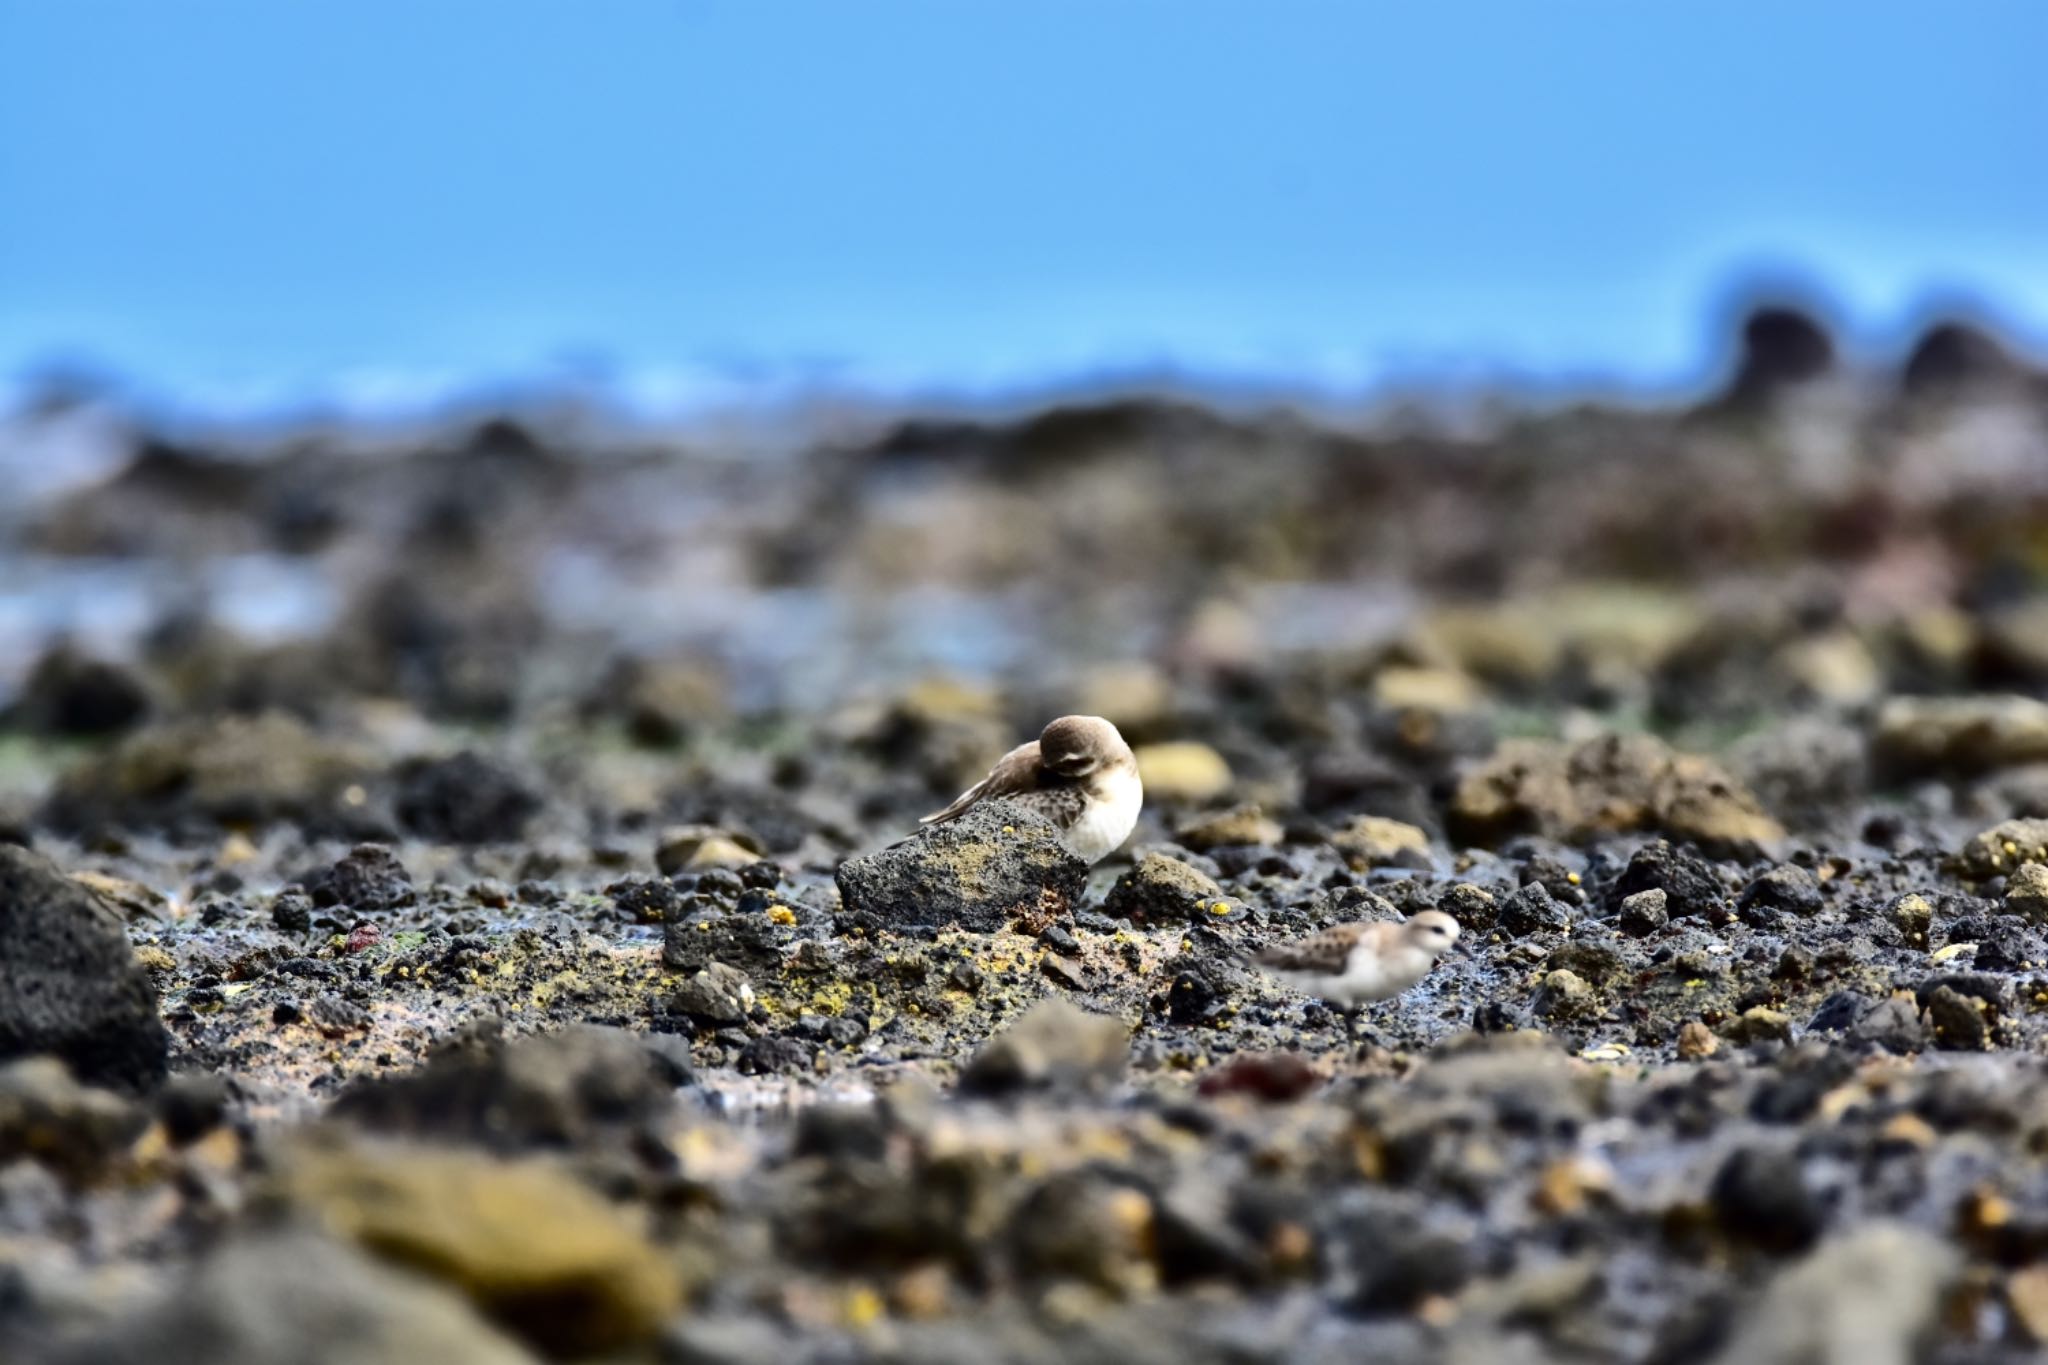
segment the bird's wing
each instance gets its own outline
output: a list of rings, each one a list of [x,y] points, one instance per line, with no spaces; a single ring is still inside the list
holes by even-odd
[[[984,779],[963,793],[944,809],[921,818],[920,824],[942,823],[958,817],[980,800],[1032,791],[1039,787],[1041,777],[1040,744],[1034,740],[1016,747],[998,761]]]
[[[1325,973],[1334,974],[1342,971],[1353,948],[1373,925],[1362,923],[1349,923],[1331,926],[1298,941],[1267,948],[1256,955],[1255,960],[1259,965],[1283,971]]]

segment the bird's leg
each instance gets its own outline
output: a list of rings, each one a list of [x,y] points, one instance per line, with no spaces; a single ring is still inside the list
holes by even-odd
[[[1338,1011],[1344,1023],[1347,1051],[1355,1051],[1357,1046],[1357,1007],[1342,1008]]]

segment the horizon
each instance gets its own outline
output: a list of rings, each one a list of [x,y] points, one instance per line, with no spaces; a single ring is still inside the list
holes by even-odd
[[[1853,363],[1893,364],[1935,315],[1971,315],[2025,351],[2048,350],[2048,186],[2039,178],[2025,60],[2048,40],[2048,10],[1994,2],[1936,16],[1904,3],[1642,10],[1592,5],[1542,12],[1475,0],[1424,13],[1294,2],[1251,22],[1223,4],[945,8],[903,0],[853,11],[803,4],[801,41],[788,40],[789,9],[653,0],[573,13],[533,1],[312,14],[243,0],[100,0],[64,7],[0,0],[0,178],[16,205],[0,228],[0,393],[20,397],[49,372],[100,376],[147,407],[201,418],[413,414],[505,393],[584,390],[653,417],[825,395],[944,405],[1164,380],[1348,401],[1413,390],[1516,390],[1540,397],[1697,393],[1723,362],[1729,310],[1750,293],[1813,298]]]

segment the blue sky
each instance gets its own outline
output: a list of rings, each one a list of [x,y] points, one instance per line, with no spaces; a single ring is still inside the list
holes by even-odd
[[[2037,94],[2048,7],[2033,0],[1710,2],[1173,0],[585,0],[0,0],[0,377],[58,360],[91,363],[196,406],[283,403],[324,395],[395,404],[439,386],[596,369],[649,400],[686,399],[704,373],[740,386],[803,374],[850,384],[983,388],[1150,365],[1342,385],[1420,374],[1500,374],[1657,384],[1696,378],[1709,356],[1709,322],[1734,271],[1812,269],[1860,335],[1890,344],[1935,295],[1975,297],[2030,336],[2048,335],[2048,128]]]

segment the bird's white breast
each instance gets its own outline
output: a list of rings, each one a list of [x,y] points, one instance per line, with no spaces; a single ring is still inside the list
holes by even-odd
[[[1407,989],[1426,975],[1434,960],[1427,954],[1406,944],[1382,948],[1366,942],[1354,948],[1341,975],[1323,982],[1318,993],[1327,999],[1352,1004],[1389,999]]]
[[[1090,863],[1099,861],[1122,844],[1134,829],[1142,803],[1142,784],[1135,769],[1111,773],[1097,786],[1062,836],[1062,842],[1070,852]]]

